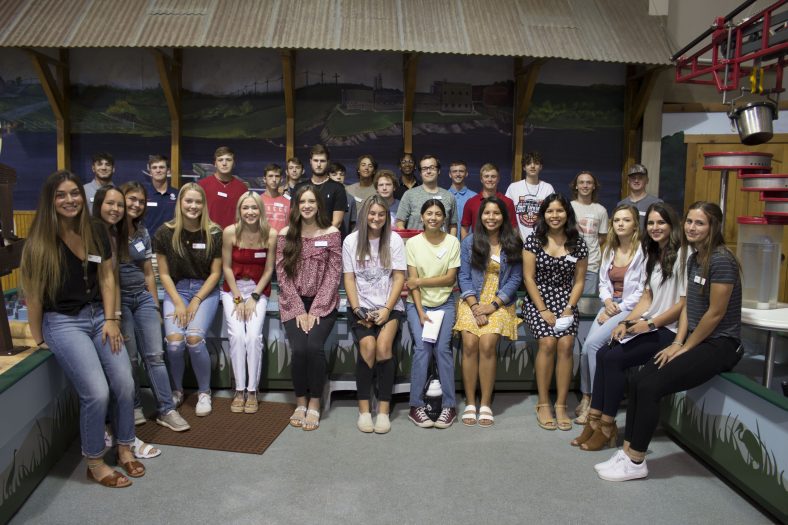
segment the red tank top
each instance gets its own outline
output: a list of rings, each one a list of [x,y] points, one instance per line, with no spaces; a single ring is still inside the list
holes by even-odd
[[[236,281],[246,279],[251,280],[255,282],[259,281],[263,273],[267,259],[267,248],[254,249],[242,248],[233,245],[232,252],[232,262],[231,267]],[[271,287],[269,283],[264,289],[262,294],[269,298]],[[226,293],[231,291],[226,281],[223,286],[223,289]]]
[[[613,288],[613,292],[612,294],[613,298],[621,298],[623,293],[624,283],[626,273],[629,267],[629,264],[623,267],[617,267],[611,264],[608,274],[610,280]]]

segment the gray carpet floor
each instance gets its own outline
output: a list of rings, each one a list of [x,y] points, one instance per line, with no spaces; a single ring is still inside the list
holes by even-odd
[[[649,479],[621,483],[604,482],[597,477],[592,465],[609,458],[613,451],[583,452],[568,445],[580,430],[547,432],[536,427],[534,412],[535,395],[524,393],[498,393],[493,406],[496,418],[494,428],[464,427],[460,422],[445,430],[416,428],[407,418],[407,397],[397,396],[389,435],[361,434],[355,427],[357,412],[353,399],[335,399],[315,433],[288,427],[262,456],[164,446],[162,456],[146,461],[147,474],[128,489],[112,490],[87,481],[76,442],[12,519],[11,524],[176,523],[354,524],[467,523],[592,523],[749,524],[770,523],[771,519],[662,433],[655,437],[648,457]],[[273,392],[264,397],[270,401],[293,401],[292,394]],[[617,420],[623,425],[623,411]]]

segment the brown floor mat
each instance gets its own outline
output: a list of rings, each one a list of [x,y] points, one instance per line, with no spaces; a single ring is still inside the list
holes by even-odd
[[[213,397],[212,402],[213,413],[205,417],[197,417],[194,412],[198,394],[194,393],[187,397],[178,412],[190,423],[191,429],[184,432],[175,432],[159,425],[152,419],[145,424],[136,427],[137,438],[156,445],[169,445],[255,454],[262,454],[267,448],[288,425],[290,416],[295,408],[293,404],[273,402],[259,402],[259,412],[254,414],[234,413],[230,412],[231,398]]]

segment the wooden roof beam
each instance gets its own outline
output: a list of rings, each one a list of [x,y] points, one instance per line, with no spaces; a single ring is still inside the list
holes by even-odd
[[[171,147],[170,158],[171,182],[172,186],[179,188],[181,184],[180,178],[181,174],[181,135],[182,113],[181,99],[182,77],[182,49],[175,48],[171,57],[158,49],[151,50],[155,60],[160,82],[170,115],[171,135]]]
[[[413,155],[413,119],[415,107],[415,96],[419,55],[415,53],[405,53],[403,56],[403,84],[404,88],[403,115],[403,152]]]
[[[295,156],[295,68],[296,54],[294,50],[290,49],[281,51],[282,76],[285,105],[286,129],[285,128],[286,150],[286,160]]]
[[[540,70],[546,59],[538,59],[534,60],[524,67],[522,57],[516,57],[514,61],[515,91],[513,127],[514,155],[512,169],[512,182],[520,180],[522,175],[522,162],[524,146],[524,127],[526,118],[530,110],[533,95]]]
[[[71,169],[70,158],[70,116],[69,87],[70,82],[69,75],[69,53],[67,49],[59,49],[57,59],[32,49],[25,49],[31,58],[32,63],[55,117],[56,131],[56,144],[57,170],[67,170]],[[50,65],[54,65],[56,72],[56,76],[51,72]]]

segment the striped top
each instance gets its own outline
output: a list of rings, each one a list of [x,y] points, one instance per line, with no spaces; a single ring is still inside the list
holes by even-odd
[[[711,254],[708,276],[702,276],[702,269],[697,262],[697,254],[693,254],[689,259],[687,271],[687,314],[689,331],[694,331],[703,316],[709,307],[709,299],[711,284],[715,283],[724,284],[733,284],[733,288],[725,314],[708,338],[730,337],[738,341],[741,337],[741,322],[742,292],[739,268],[737,262],[729,252],[719,249]]]

